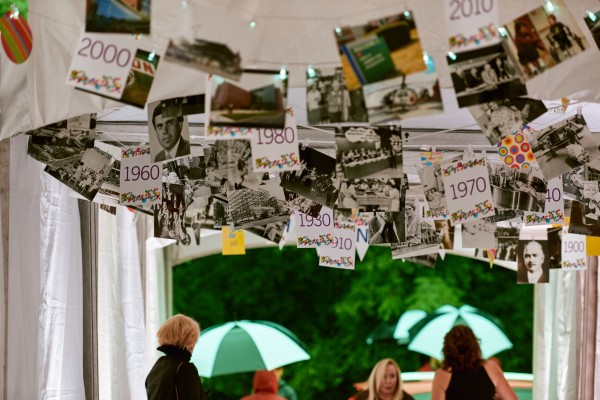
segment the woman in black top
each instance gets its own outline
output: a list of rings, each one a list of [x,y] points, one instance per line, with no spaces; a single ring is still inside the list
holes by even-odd
[[[501,369],[495,362],[482,360],[479,343],[472,330],[468,326],[459,325],[452,328],[445,336],[443,349],[444,359],[442,366],[436,373],[432,385],[432,400],[492,400],[496,394],[500,400],[517,400],[517,396],[507,382]]]
[[[164,322],[157,333],[159,345],[158,349],[166,355],[157,360],[147,377],[145,383],[148,400],[207,400],[196,366],[189,361],[200,333],[199,324],[193,319],[178,313]]]

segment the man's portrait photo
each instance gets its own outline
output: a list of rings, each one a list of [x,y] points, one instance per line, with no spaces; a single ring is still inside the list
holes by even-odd
[[[549,283],[549,260],[548,249],[546,240],[520,240],[518,246],[518,260],[517,283],[533,284],[538,283]]]
[[[170,160],[180,157],[190,155],[189,130],[187,117],[183,115],[181,105],[181,99],[171,99],[148,104],[149,124],[148,123],[152,162],[158,162]]]
[[[376,212],[374,217],[370,221],[369,223],[368,244],[395,243],[405,242],[405,220],[404,211],[398,212]]]

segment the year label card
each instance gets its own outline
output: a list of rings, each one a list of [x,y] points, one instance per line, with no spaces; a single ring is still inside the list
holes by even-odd
[[[150,152],[150,146],[133,146],[121,148],[120,192],[120,204],[125,205],[139,205],[158,204],[162,203],[162,198],[161,194],[162,186],[162,163],[151,163]]]
[[[493,204],[486,159],[483,157],[467,160],[469,161],[456,161],[442,168],[443,181],[451,223],[453,225],[495,215],[495,210]]]
[[[587,269],[586,242],[586,236],[584,235],[573,234],[567,233],[567,227],[563,228],[562,243],[562,269],[575,270]]]
[[[544,212],[543,213],[533,212],[525,212],[524,216],[525,224],[528,225],[555,224],[564,224],[564,209],[563,186],[562,176],[557,177],[548,181]]]
[[[285,127],[283,128],[255,128],[251,138],[253,161],[253,167],[255,172],[280,172],[300,169],[300,162],[298,140],[297,127],[293,116],[287,113]]]
[[[449,40],[449,50],[455,52],[463,51],[469,49],[482,45],[491,44],[500,40],[497,28],[499,26],[498,7],[499,0],[444,0],[445,7],[446,23]]]
[[[120,100],[123,94],[136,52],[136,41],[129,35],[99,34],[83,33],[78,43],[72,60],[67,79],[67,84],[83,90]]]
[[[329,267],[345,269],[355,269],[356,235],[356,224],[352,222],[335,221],[333,230],[334,242],[329,246],[325,247],[319,251],[319,265]]]
[[[333,233],[334,228],[333,211],[327,207],[323,207],[317,217],[312,217],[295,210],[295,216],[297,239],[297,248],[315,248],[333,245],[335,239]]]

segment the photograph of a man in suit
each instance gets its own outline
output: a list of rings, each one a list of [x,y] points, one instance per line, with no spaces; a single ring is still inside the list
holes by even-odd
[[[532,240],[530,241],[520,241],[519,246],[522,250],[519,254],[521,255],[518,260],[518,271],[517,282],[533,284],[538,283],[548,283],[549,281],[548,263],[549,257],[547,257],[547,249],[544,242],[540,241]]]
[[[405,240],[404,211],[399,212],[377,212],[373,218],[369,221],[369,236],[368,240],[369,244],[396,243],[404,242]]]
[[[152,116],[152,123],[160,149],[157,146],[151,147],[152,162],[157,162],[169,160],[185,156],[190,154],[189,133],[182,114],[172,107],[170,107],[164,102],[159,102],[154,109]]]

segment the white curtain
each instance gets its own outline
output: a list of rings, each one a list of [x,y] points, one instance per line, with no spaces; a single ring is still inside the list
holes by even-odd
[[[11,145],[10,192],[8,303],[7,362],[7,399],[14,400],[49,399],[85,399],[83,380],[82,349],[82,311],[81,246],[77,200],[69,195],[69,189],[42,171],[44,166],[26,155],[26,136],[14,137]]]
[[[146,335],[144,320],[144,300],[142,290],[142,272],[139,257],[137,235],[135,223],[136,214],[123,207],[118,207],[116,216],[103,211],[99,213],[98,258],[98,362],[100,399],[113,400],[146,399],[144,381],[148,370],[146,344],[143,339]]]

